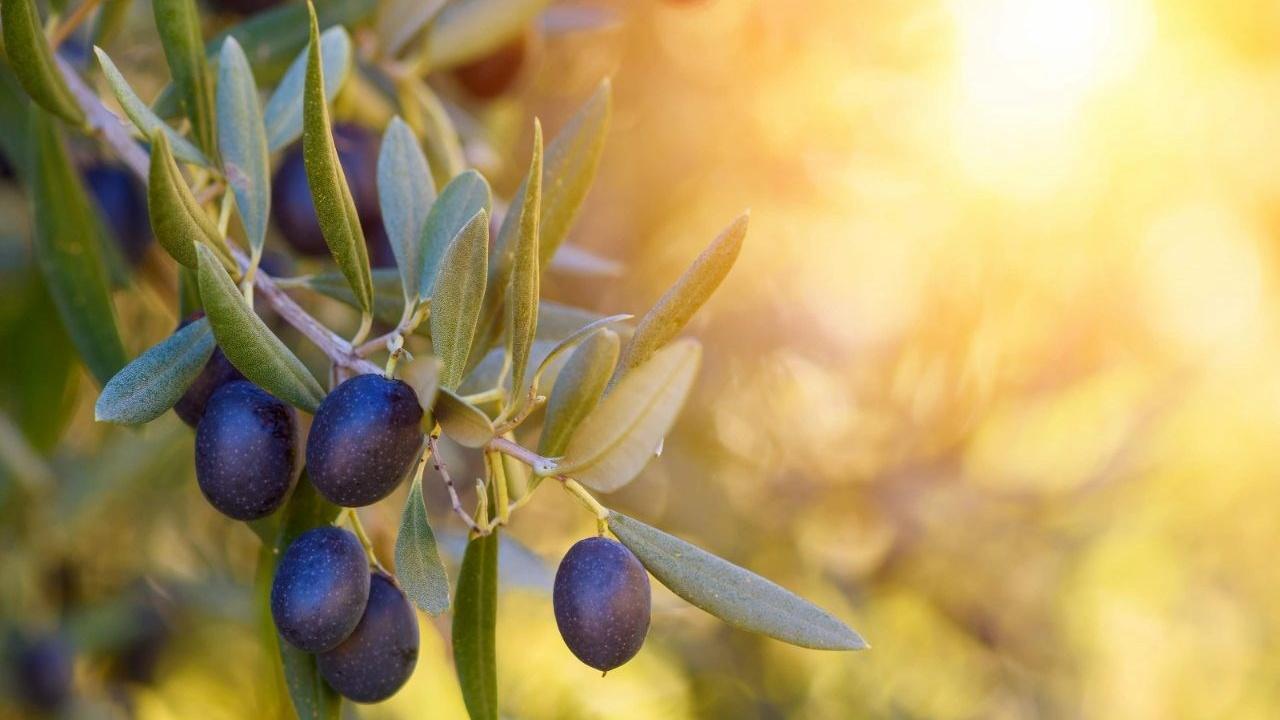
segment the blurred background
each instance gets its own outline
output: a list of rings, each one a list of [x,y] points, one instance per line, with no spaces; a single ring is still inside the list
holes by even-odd
[[[1280,316],[1276,277],[1280,190],[1280,5],[1262,0],[772,0],[621,0],[551,7],[529,31],[527,60],[515,85],[499,98],[458,104],[476,132],[465,150],[507,195],[524,172],[531,112],[554,134],[603,76],[614,77],[615,111],[598,181],[569,240],[627,268],[619,277],[552,276],[546,294],[599,311],[642,313],[725,224],[749,206],[752,226],[738,266],[692,327],[707,349],[699,382],[663,453],[634,484],[603,501],[772,578],[834,612],[868,638],[873,650],[848,655],[802,650],[732,630],[654,585],[654,619],[644,651],[606,679],[575,661],[556,634],[547,588],[558,557],[594,524],[568,497],[547,490],[518,515],[505,556],[498,645],[503,715],[515,718],[1272,718],[1280,714],[1279,614]],[[96,385],[78,364],[30,261],[28,211],[19,186],[0,189],[0,608],[8,622],[72,637],[81,711],[147,718],[236,718],[268,715],[251,593],[257,538],[209,509],[192,480],[190,431],[170,416],[139,431],[93,424]],[[465,717],[447,653],[447,624],[424,620],[419,668],[406,690],[387,704],[350,711],[360,718]],[[141,2],[111,51],[145,99],[161,87],[149,9]],[[166,336],[176,321],[170,297],[121,290],[116,299],[131,352]],[[401,504],[393,499],[363,513],[388,558]],[[120,650],[159,626],[149,677],[135,678]],[[461,538],[439,487],[427,486],[437,528]]]

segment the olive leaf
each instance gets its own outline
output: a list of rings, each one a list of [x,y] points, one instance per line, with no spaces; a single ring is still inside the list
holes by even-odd
[[[598,403],[603,394],[618,358],[620,342],[616,333],[606,329],[589,337],[574,351],[561,371],[547,405],[546,414],[538,450],[539,454],[550,457],[558,457],[563,453],[573,432]]]
[[[435,354],[442,360],[441,386],[446,389],[455,389],[463,379],[481,305],[485,296],[489,222],[487,213],[482,210],[475,214],[453,239],[443,256],[433,291],[430,324],[431,337]]]
[[[747,229],[749,214],[743,214],[734,220],[700,255],[677,281],[639,322],[631,340],[624,349],[615,375],[614,382],[632,369],[643,363],[678,334],[696,312],[714,292],[732,267],[740,251]]]
[[[324,73],[317,21],[314,9],[309,4],[310,28],[310,42],[304,96],[303,150],[306,173],[322,234],[338,266],[351,286],[360,308],[365,313],[372,313],[373,293],[370,266],[364,236],[350,190],[338,157],[332,134],[325,90]]]
[[[450,389],[441,387],[436,398],[434,416],[450,439],[465,447],[478,448],[485,446],[496,435],[490,419],[480,410],[461,398]]]
[[[127,358],[117,327],[116,316],[94,226],[84,221],[93,212],[78,175],[72,166],[56,120],[46,112],[36,109],[31,112],[31,135],[34,145],[31,195],[35,212],[34,255],[62,321],[81,359],[100,384],[105,384],[126,364]]]
[[[213,81],[206,58],[201,37],[200,17],[194,0],[153,0],[152,5],[154,19],[177,94],[180,106],[191,122],[197,145],[211,155],[216,149]]]
[[[403,371],[403,380],[413,388],[419,403],[425,413],[430,413],[435,405],[439,390],[439,377],[440,363],[438,359],[434,357],[415,358]]]
[[[382,41],[382,50],[386,55],[394,57],[433,19],[445,4],[445,0],[389,0],[382,8],[375,26],[379,37]]]
[[[82,125],[85,120],[84,112],[75,99],[57,67],[53,52],[43,32],[37,8],[33,0],[3,0],[0,4],[0,24],[3,28],[4,50],[9,64],[21,85],[35,102],[45,109],[74,125]]]
[[[342,697],[325,682],[320,674],[317,657],[294,647],[289,643],[276,638],[290,700],[299,720],[338,720],[341,716]]]
[[[659,351],[649,361],[626,376],[583,420],[567,444],[564,457],[549,470],[539,474],[570,475],[586,486],[604,492],[612,492],[624,486],[636,477],[656,451],[676,418],[695,377],[701,354],[697,341],[685,338]]]
[[[398,117],[393,117],[387,127],[382,140],[377,163],[377,185],[384,226],[400,272],[405,302],[410,305],[416,302],[420,283],[421,262],[419,257],[420,241],[428,214],[436,197],[436,190],[426,159],[416,138],[408,125]]]
[[[441,559],[435,538],[428,520],[422,488],[422,480],[420,476],[414,479],[405,503],[395,548],[395,561],[396,575],[408,595],[419,608],[433,616],[438,616],[449,608],[449,580]]]
[[[217,89],[217,111],[218,133],[224,172],[233,193],[254,258],[261,254],[265,241],[271,200],[270,170],[267,140],[256,85],[246,56],[235,38],[231,37],[224,42],[220,55]]]
[[[610,529],[626,547],[632,551],[651,574],[674,593],[694,605],[738,628],[765,635],[801,647],[825,650],[859,650],[869,647],[858,634],[832,615],[774,583],[664,532],[612,511],[607,520]]]
[[[269,99],[263,111],[269,151],[275,152],[285,147],[301,136],[303,129],[303,97],[309,54],[309,50],[304,47],[291,64]],[[321,50],[324,65],[325,97],[328,102],[332,102],[349,74],[352,63],[352,44],[350,36],[342,25],[326,29],[320,36]]]
[[[430,209],[422,229],[419,254],[420,262],[418,298],[424,300],[431,298],[442,259],[452,240],[466,224],[480,211],[491,212],[491,193],[489,185],[482,175],[471,169],[458,175],[446,185]]]
[[[28,138],[28,131],[30,124],[29,104],[26,93],[6,62],[0,61],[0,151],[20,178],[29,178],[32,173],[32,155]]]
[[[95,405],[95,420],[127,425],[144,424],[160,416],[178,401],[191,383],[200,373],[213,351],[215,344],[207,319],[202,318],[180,329],[145,352],[115,375],[103,388]]]
[[[140,99],[111,59],[101,48],[95,47],[94,50],[109,86],[118,102],[131,122],[144,137],[150,138],[158,131],[163,132],[176,158],[186,162],[206,167],[211,164],[207,157],[192,143],[163,121]]]
[[[507,346],[512,365],[512,387],[518,389],[523,387],[531,348],[536,332],[538,304],[540,294],[539,229],[541,210],[543,156],[541,124],[535,119],[532,158],[524,183],[525,191],[519,210],[510,277],[507,289],[506,309]],[[525,396],[519,393],[516,400],[518,406]]]
[[[575,348],[580,343],[594,334],[610,325],[624,321],[634,317],[626,313],[594,319],[561,339],[547,354],[540,363],[533,377],[531,385],[535,390],[539,388],[543,376],[559,356],[566,352]],[[552,305],[548,303],[542,303],[544,308]]]
[[[443,103],[425,81],[411,84],[412,105],[417,111],[410,119],[415,130],[423,139],[424,147],[437,187],[446,184],[467,167],[458,133]]]
[[[228,359],[246,378],[280,399],[308,412],[314,412],[325,395],[322,388],[302,362],[280,341],[246,303],[238,288],[208,247],[200,244],[196,249],[199,259],[199,282],[201,299],[218,344]]]
[[[427,34],[425,41],[426,65],[433,68],[448,68],[483,57],[523,31],[545,7],[549,0],[454,0],[438,13]]]
[[[393,325],[397,323],[401,316],[403,308],[401,297],[401,281],[397,269],[381,268],[372,270],[371,275],[374,291],[374,304],[373,315],[378,321]],[[339,272],[326,272],[317,274],[288,279],[289,283],[298,285],[339,301],[358,309],[359,305],[344,275]]]
[[[611,112],[612,100],[611,82],[606,78],[547,147],[543,176],[543,189],[540,237],[540,263],[543,268],[549,266],[568,233],[594,180],[604,146]]]
[[[490,534],[472,538],[467,545],[459,574],[452,631],[453,654],[465,705],[472,720],[495,720],[498,716],[495,639],[499,536],[496,530]]]
[[[170,150],[165,133],[156,133],[152,139],[148,188],[148,209],[152,228],[158,242],[180,264],[193,269],[198,267],[196,244],[205,244],[213,248],[223,265],[230,270],[236,269],[224,240],[213,221],[199,204],[184,180]]]
[[[625,267],[620,262],[603,257],[576,245],[563,244],[554,252],[547,269],[565,276],[594,279],[601,278],[614,278],[622,276]]]
[[[125,23],[133,0],[103,0],[100,11],[93,28],[92,38],[95,45],[100,45],[104,44],[116,36]]]

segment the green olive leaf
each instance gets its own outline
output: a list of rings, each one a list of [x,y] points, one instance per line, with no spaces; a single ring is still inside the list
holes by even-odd
[[[696,341],[685,338],[657,352],[649,361],[626,376],[613,389],[583,420],[567,444],[564,457],[549,470],[540,474],[569,475],[588,487],[603,492],[617,491],[636,477],[654,454],[679,413],[697,372],[701,351]]]
[[[105,384],[127,363],[127,357],[118,330],[115,312],[99,247],[99,236],[92,224],[84,221],[93,211],[77,172],[72,166],[56,120],[42,110],[34,109],[31,114],[31,137],[34,143],[31,195],[34,208],[35,231],[33,241],[34,255],[60,317],[81,359],[100,384]]]
[[[95,420],[125,425],[136,425],[146,423],[157,418],[177,403],[193,380],[199,375],[213,351],[215,344],[207,319],[202,318],[177,331],[145,352],[115,375],[104,387],[95,404]]]
[[[582,421],[596,406],[603,394],[618,358],[621,343],[616,333],[606,329],[592,335],[574,351],[561,371],[547,404],[546,415],[538,450],[539,454],[549,457],[557,457],[563,454],[573,433]]]
[[[437,186],[443,186],[465,170],[466,163],[458,133],[443,103],[425,81],[412,84],[412,101],[418,112],[413,120],[413,128],[422,137],[425,152]]]
[[[485,446],[495,435],[495,430],[488,416],[447,388],[441,387],[438,392],[433,412],[436,419],[447,436],[464,447],[477,448]]]
[[[414,479],[404,507],[395,548],[395,564],[396,574],[407,594],[418,607],[432,616],[437,616],[448,610],[450,602],[449,582],[426,511],[422,487],[422,480],[420,476]]]
[[[9,64],[21,85],[35,102],[45,109],[75,126],[83,125],[85,121],[84,112],[75,99],[57,67],[53,52],[43,32],[37,8],[33,0],[3,0],[0,4],[0,23],[3,29],[4,49]]]
[[[182,111],[191,122],[197,145],[210,155],[216,151],[213,79],[208,66],[201,36],[200,16],[194,0],[153,0],[152,5],[154,19]]]
[[[394,326],[402,316],[401,282],[398,271],[394,269],[381,268],[372,270],[371,276],[374,289],[374,304],[373,315],[376,320]],[[326,272],[288,280],[289,283],[298,285],[339,301],[359,310],[359,305],[344,275],[339,272]]]
[[[393,117],[387,127],[382,140],[377,164],[377,185],[384,226],[400,272],[404,297],[407,304],[416,303],[420,282],[421,263],[419,253],[426,220],[436,196],[436,189],[423,151],[412,131],[399,117]]]
[[[103,0],[100,11],[94,25],[92,36],[94,45],[102,45],[114,38],[125,24],[133,0]]]
[[[237,286],[208,247],[199,244],[197,251],[199,258],[199,283],[201,299],[218,344],[228,359],[246,378],[280,399],[313,414],[324,396],[322,388],[307,368],[272,332],[246,303]]]
[[[445,4],[445,0],[390,0],[383,5],[375,25],[379,37],[382,41],[382,51],[392,57],[396,56],[438,13]]]
[[[523,388],[530,352],[536,333],[538,304],[540,295],[539,234],[542,188],[542,135],[540,123],[535,119],[532,160],[524,182],[525,190],[523,201],[518,208],[519,216],[507,290],[506,309],[507,348],[512,362],[512,387]],[[516,399],[517,405],[525,398],[524,394],[519,394]]]
[[[225,176],[234,193],[236,204],[254,257],[259,257],[264,246],[270,212],[271,186],[267,139],[256,85],[246,56],[233,36],[224,42],[220,55],[217,89],[217,114],[219,145]]]
[[[475,214],[453,239],[443,256],[433,291],[430,324],[431,337],[435,353],[442,361],[441,386],[446,389],[455,389],[464,377],[480,309],[485,296],[489,222],[487,213],[482,210]]]
[[[183,178],[169,148],[165,133],[156,133],[152,140],[148,188],[148,209],[153,231],[160,245],[177,261],[184,266],[194,269],[198,267],[196,244],[202,244],[213,248],[224,266],[233,272],[236,268],[226,247],[224,239],[214,223],[198,202]]]
[[[438,13],[426,35],[425,43],[427,66],[434,68],[448,68],[481,58],[525,30],[550,0],[454,0]]]
[[[420,263],[418,297],[420,301],[431,298],[441,262],[449,245],[463,227],[481,210],[489,214],[491,207],[491,193],[489,185],[482,175],[472,169],[459,174],[445,186],[431,208],[423,225],[419,253]]]
[[[542,268],[548,266],[566,237],[594,180],[606,139],[612,104],[611,82],[607,78],[561,130],[547,148],[543,174],[543,189],[540,237],[540,261]]]
[[[459,575],[452,630],[453,654],[465,705],[472,720],[496,720],[498,716],[495,637],[497,592],[499,534],[496,530],[488,535],[475,537],[470,540],[465,551]]]
[[[576,347],[586,339],[610,325],[627,320],[634,316],[624,314],[618,314],[593,320],[564,337],[553,347],[541,361],[533,377],[531,386],[535,391],[540,388],[542,377],[562,354]],[[549,304],[543,303],[544,308]]]
[[[430,356],[413,359],[402,372],[402,379],[411,386],[414,390],[420,405],[428,416],[434,408],[439,391],[439,379],[440,363],[438,359]]]
[[[650,573],[674,593],[694,605],[738,628],[768,636],[801,647],[825,650],[859,650],[869,647],[858,634],[832,615],[774,583],[664,532],[613,511],[608,518],[609,529],[633,552]]]
[[[351,286],[360,308],[364,313],[372,313],[373,293],[371,274],[365,239],[345,175],[338,158],[333,138],[326,97],[321,45],[315,11],[310,9],[310,41],[304,97],[303,154],[307,177],[323,237],[338,266]]]
[[[211,164],[207,157],[192,143],[163,121],[140,99],[111,59],[101,48],[95,47],[94,50],[104,75],[112,92],[129,119],[142,136],[149,139],[158,131],[163,132],[172,150],[174,157],[183,161],[208,168]]]
[[[305,46],[290,65],[264,108],[264,124],[266,128],[268,147],[271,152],[279,151],[301,136],[303,129],[303,98],[309,53]],[[327,102],[332,102],[349,74],[352,63],[352,42],[350,36],[342,25],[326,29],[320,36],[321,50],[324,66],[325,95]]]
[[[630,342],[625,347],[614,378],[615,383],[628,372],[645,362],[657,351],[673,339],[714,292],[731,269],[740,251],[747,229],[749,214],[743,214],[736,219],[707,247],[677,281],[639,322]]]

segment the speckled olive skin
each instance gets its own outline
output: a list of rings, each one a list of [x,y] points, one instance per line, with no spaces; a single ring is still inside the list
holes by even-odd
[[[251,383],[243,380],[226,384],[212,395],[197,428],[195,465],[198,483],[207,500],[223,514],[238,520],[252,520],[270,515],[284,502],[297,476],[296,423],[294,410]]]
[[[365,612],[354,632],[343,642],[331,651],[318,655],[318,665],[321,676],[338,693],[355,702],[372,703],[388,699],[405,684],[413,672],[419,652],[419,636],[416,616],[408,599],[392,579],[382,573],[374,573],[371,578],[369,597]]]
[[[86,187],[129,265],[136,266],[148,250],[153,240],[144,188],[131,172],[122,166],[113,164],[96,164],[86,167],[82,172]]]
[[[52,713],[67,705],[72,691],[74,654],[72,648],[59,636],[53,634],[19,639],[14,643],[12,656],[13,678],[13,688],[23,703],[30,709]]]
[[[490,100],[501,95],[509,90],[520,73],[525,61],[527,42],[525,36],[521,34],[488,55],[477,60],[457,67],[451,73],[468,94],[479,100]]]
[[[370,130],[356,124],[340,123],[333,127],[334,142],[365,237],[371,264],[375,267],[394,267],[394,257],[382,220],[376,185],[379,138]],[[272,181],[272,213],[276,226],[290,246],[300,254],[327,258],[329,252],[319,225],[306,173],[301,144],[296,142],[284,155]]]
[[[174,406],[175,413],[187,424],[192,427],[197,427],[212,394],[227,383],[244,379],[243,375],[232,365],[219,348],[215,346],[214,350],[201,372],[189,386],[184,394]],[[204,316],[204,312],[196,312],[179,324],[179,329]]]
[[[638,559],[624,546],[616,541],[601,537],[593,537],[577,542],[564,557],[557,571],[553,594],[553,605],[558,628],[569,649],[585,664],[602,671],[611,670],[629,661],[642,647],[650,621],[651,594],[648,576]]]
[[[307,442],[306,461],[310,479],[319,492],[333,503],[347,507],[359,507],[374,503],[390,494],[410,470],[423,439],[421,424],[423,413],[414,390],[404,382],[374,374],[365,374],[346,380],[328,395],[317,409]]]
[[[310,530],[298,537],[289,547],[276,570],[271,596],[271,611],[277,630],[284,639],[299,649],[313,653],[330,650],[349,637],[363,616],[370,592],[369,564],[361,544],[352,532],[336,527],[326,526]]]

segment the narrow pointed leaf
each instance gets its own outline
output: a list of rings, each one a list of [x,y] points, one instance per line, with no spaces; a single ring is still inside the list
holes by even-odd
[[[232,189],[253,256],[260,255],[264,246],[270,209],[271,192],[268,148],[257,89],[248,60],[235,38],[228,38],[224,43],[220,56],[217,90],[217,108],[218,134],[224,172]]]
[[[213,351],[215,344],[207,319],[202,318],[177,331],[145,352],[114,376],[104,387],[95,405],[95,420],[127,425],[136,425],[149,422],[163,414],[180,399],[190,384],[201,372]]]
[[[540,387],[541,379],[553,363],[564,353],[572,350],[585,340],[606,327],[613,324],[625,321],[633,317],[627,313],[594,319],[561,339],[540,363],[533,377],[531,386],[536,389]],[[556,309],[560,307],[549,303],[542,303],[543,309],[551,308]]]
[[[427,65],[433,68],[452,67],[484,56],[524,30],[547,5],[549,0],[455,0],[439,12],[427,33],[425,44],[427,51]]]
[[[52,50],[44,34],[34,0],[1,0],[0,5],[0,24],[3,28],[4,49],[9,64],[20,83],[34,101],[43,108],[74,125],[82,125],[85,120],[84,113],[58,70]]]
[[[381,268],[373,270],[371,274],[374,290],[374,318],[382,322],[395,326],[402,314],[401,283],[398,270]],[[309,289],[342,302],[359,310],[359,304],[344,275],[339,272],[328,272],[303,277],[298,283]]]
[[[377,33],[382,42],[382,49],[389,56],[395,57],[436,15],[445,4],[445,0],[391,0],[384,4],[376,24]]]
[[[271,152],[279,151],[301,136],[303,128],[303,98],[309,53],[308,48],[304,48],[291,64],[265,106],[264,111],[264,123],[266,128],[268,147]],[[352,62],[352,44],[350,36],[342,25],[326,29],[320,36],[326,102],[332,102],[349,74]]]
[[[315,14],[313,9],[310,15],[311,33],[304,96],[304,119],[303,142],[304,162],[309,185],[323,237],[338,266],[351,286],[361,311],[372,313],[373,293],[370,267],[364,236],[345,175],[339,161],[333,139],[326,97],[321,47]]]
[[[488,535],[472,538],[467,546],[460,569],[452,630],[453,654],[465,705],[472,720],[496,720],[498,716],[495,638],[499,536],[496,531]]]
[[[102,45],[114,38],[125,24],[132,4],[132,0],[103,0],[101,10],[94,24],[92,36],[94,45]]]
[[[496,435],[490,419],[480,410],[462,399],[451,390],[441,387],[435,400],[434,416],[450,439],[465,447],[478,448],[485,446]]]
[[[150,138],[158,131],[164,132],[174,156],[182,161],[206,167],[210,165],[208,158],[192,143],[163,121],[139,98],[110,58],[101,48],[94,47],[94,50],[109,86],[117,100],[130,120],[143,137]]]
[[[338,720],[341,716],[342,697],[325,682],[320,674],[317,657],[294,647],[290,643],[277,639],[284,675],[291,702],[299,720]]]
[[[631,482],[651,459],[679,413],[696,374],[700,358],[700,347],[694,340],[679,341],[660,351],[648,362],[623,378],[581,423],[567,445],[564,456],[554,469],[554,473],[569,475],[588,487],[604,492],[612,492]]]
[[[281,342],[246,303],[238,288],[209,248],[198,245],[200,294],[208,318],[219,346],[232,364],[248,379],[278,398],[308,412],[314,412],[324,395],[322,388],[302,362]]]
[[[423,138],[424,149],[437,186],[443,186],[466,169],[466,163],[458,133],[442,102],[424,81],[413,85],[413,97],[419,110],[416,130]]]
[[[715,239],[640,321],[632,338],[625,348],[615,375],[615,380],[644,362],[674,338],[683,329],[694,314],[711,296],[731,269],[739,253],[747,230],[748,214],[741,215]]]
[[[194,0],[153,0],[152,6],[154,18],[182,111],[190,119],[197,144],[207,153],[212,154],[216,146],[213,79],[206,60],[201,34],[199,14]]]
[[[152,227],[158,242],[180,264],[193,269],[199,267],[195,249],[197,244],[205,244],[214,248],[225,267],[234,267],[226,250],[225,243],[214,222],[200,205],[183,178],[170,151],[166,135],[161,132],[153,135],[148,187],[148,209]]]
[[[535,119],[535,126],[532,159],[524,182],[525,192],[519,208],[512,262],[512,269],[507,290],[506,311],[507,345],[512,364],[512,386],[517,389],[523,388],[530,352],[536,332],[538,304],[540,295],[539,226],[541,211],[543,164],[542,132],[540,123]],[[515,402],[520,403],[526,395],[518,394]]]
[[[419,608],[433,616],[438,616],[450,607],[449,580],[439,553],[439,549],[428,519],[424,502],[421,476],[412,483],[403,512],[395,549],[395,565],[397,577],[408,595]]]
[[[666,533],[613,511],[607,519],[610,529],[637,557],[650,573],[673,592],[692,604],[736,627],[771,637],[801,647],[826,650],[858,650],[867,648],[866,642],[853,630],[829,613],[770,581]]]
[[[560,131],[547,149],[543,175],[543,190],[540,235],[540,262],[542,267],[547,267],[566,237],[594,181],[604,146],[611,114],[612,98],[611,82],[606,79]]]
[[[55,119],[41,110],[31,112],[31,136],[34,146],[31,194],[35,212],[34,254],[58,313],[80,357],[99,383],[105,384],[126,364],[127,358],[117,327],[116,316],[99,247],[99,237],[92,224],[84,221],[93,212],[78,175],[72,166]]]
[[[431,207],[423,226],[421,239],[418,299],[423,300],[431,298],[441,262],[447,248],[463,227],[482,210],[487,214],[491,208],[491,190],[485,178],[474,170],[468,170],[458,175],[446,185]]]
[[[431,337],[435,353],[442,361],[441,387],[452,390],[456,388],[463,379],[481,305],[485,296],[489,222],[487,212],[479,211],[455,236],[442,259],[433,293],[430,320]]]
[[[408,125],[398,117],[393,117],[385,132],[381,143],[377,167],[377,187],[384,226],[400,272],[405,300],[409,303],[416,302],[420,282],[421,262],[419,256],[420,242],[427,216],[436,197],[436,189],[425,157],[417,139]]]
[[[606,329],[585,340],[573,353],[560,373],[547,405],[546,414],[538,452],[545,457],[558,457],[563,454],[574,431],[582,421],[596,406],[603,394],[618,358],[620,343],[617,334]]]

